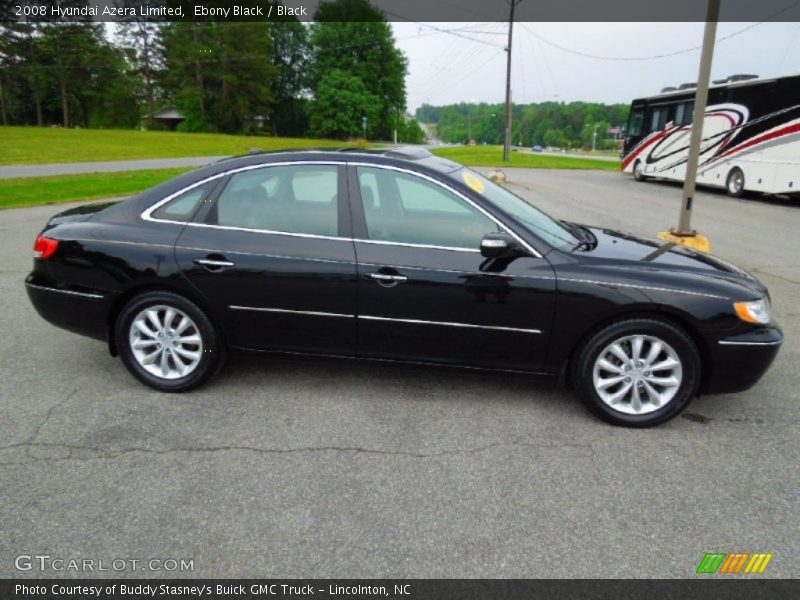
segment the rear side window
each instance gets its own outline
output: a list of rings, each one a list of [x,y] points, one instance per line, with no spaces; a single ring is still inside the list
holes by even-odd
[[[330,236],[338,236],[338,168],[334,165],[291,165],[260,168],[234,174],[217,200],[215,209],[210,216],[211,222],[223,226],[268,231]]]
[[[174,198],[160,207],[152,213],[152,217],[158,219],[171,221],[186,222],[190,221],[201,204],[211,191],[217,182],[211,181],[187,191]]]

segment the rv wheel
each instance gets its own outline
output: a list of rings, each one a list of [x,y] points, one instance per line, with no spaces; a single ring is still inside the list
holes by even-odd
[[[726,189],[729,196],[740,198],[743,194],[745,189],[745,178],[743,172],[740,168],[735,167],[728,174],[726,182]]]
[[[634,179],[639,182],[645,182],[648,178],[644,174],[643,168],[643,163],[641,160],[637,160],[634,165],[633,171]]]

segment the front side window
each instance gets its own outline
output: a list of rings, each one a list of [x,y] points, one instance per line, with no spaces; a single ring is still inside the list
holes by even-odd
[[[499,230],[494,221],[463,199],[439,185],[423,178],[397,171],[367,167],[358,167],[358,177],[369,237],[372,240],[430,246],[437,246],[477,250],[484,235]]]
[[[462,170],[451,175],[457,178],[461,177],[471,188],[485,197],[495,206],[517,220],[539,237],[552,246],[562,248],[570,248],[576,244],[578,240],[564,223],[551,217],[516,195],[478,173],[467,169]]]
[[[334,165],[291,165],[259,168],[234,174],[217,201],[215,210],[210,218],[216,225],[280,232],[330,236],[338,236],[338,168]]]

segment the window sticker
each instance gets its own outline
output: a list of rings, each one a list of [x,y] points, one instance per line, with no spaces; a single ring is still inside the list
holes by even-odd
[[[463,178],[466,184],[472,189],[480,193],[483,193],[485,188],[483,182],[471,172],[465,171],[463,174]]]

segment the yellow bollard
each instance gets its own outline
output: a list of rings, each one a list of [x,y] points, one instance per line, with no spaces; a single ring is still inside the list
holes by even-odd
[[[709,238],[696,232],[689,234],[678,235],[672,230],[664,232],[659,232],[657,237],[662,240],[683,245],[696,250],[706,253],[711,253],[711,244]]]

